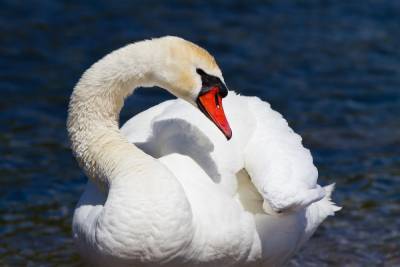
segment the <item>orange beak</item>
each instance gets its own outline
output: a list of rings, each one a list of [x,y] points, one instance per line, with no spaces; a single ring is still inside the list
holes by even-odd
[[[198,96],[197,103],[201,111],[219,128],[228,140],[232,137],[232,131],[228,122],[225,115],[222,104],[222,98],[219,93],[219,89],[216,85],[209,90]]]

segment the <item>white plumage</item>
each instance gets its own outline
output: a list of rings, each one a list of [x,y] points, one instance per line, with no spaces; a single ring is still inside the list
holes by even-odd
[[[268,104],[255,97],[246,97],[230,92],[223,102],[225,112],[233,132],[233,137],[229,142],[211,121],[191,105],[192,101],[189,96],[196,96],[199,90],[198,77],[191,73],[195,85],[169,90],[186,100],[173,100],[162,103],[139,114],[128,121],[119,131],[116,121],[124,97],[130,93],[129,88],[141,85],[164,85],[173,83],[165,77],[178,70],[164,70],[161,81],[146,73],[146,68],[162,69],[164,57],[171,61],[169,51],[165,56],[161,50],[165,47],[177,47],[184,49],[193,45],[179,38],[167,37],[136,44],[112,54],[93,66],[78,84],[71,101],[68,127],[75,154],[90,179],[75,211],[73,225],[74,238],[83,257],[93,264],[109,266],[275,266],[284,264],[308,239],[325,218],[340,209],[329,200],[334,185],[321,187],[316,183],[318,174],[309,151],[302,146],[301,137],[293,132],[279,113],[272,110]],[[196,59],[198,52],[190,52],[192,64],[223,78],[210,59]],[[143,67],[129,72],[119,65],[136,55]],[[188,94],[182,93],[183,88],[192,88]],[[149,51],[148,58],[139,51]],[[126,62],[123,67],[134,65]],[[158,51],[153,53],[154,45]]]

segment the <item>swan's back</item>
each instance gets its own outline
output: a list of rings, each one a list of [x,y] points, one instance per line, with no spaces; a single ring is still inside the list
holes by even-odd
[[[233,138],[228,142],[216,127],[207,118],[191,105],[184,101],[178,99],[165,102],[141,113],[129,120],[121,129],[122,132],[130,142],[135,144],[147,153],[157,158],[174,153],[178,153],[189,157],[194,160],[221,189],[231,195],[235,194],[237,188],[237,184],[235,176],[237,172],[244,167],[243,149],[251,135],[251,131],[255,128],[255,121],[250,114],[245,101],[232,94],[232,97],[225,97],[224,102],[225,113],[229,114],[230,124],[234,133]]]
[[[234,134],[232,140],[228,142],[209,121],[190,105],[179,100],[167,101],[135,116],[125,124],[121,130],[131,143],[135,143],[147,153],[155,157],[169,169],[181,185],[190,206],[194,228],[193,236],[185,249],[185,259],[206,266],[253,266],[263,262],[263,266],[275,266],[284,264],[309,238],[322,221],[339,209],[329,200],[333,186],[324,187],[326,194],[323,199],[298,210],[276,215],[266,214],[263,205],[264,200],[245,169],[247,162],[243,152],[258,128],[256,118],[248,106],[250,102],[260,100],[230,94],[224,103]],[[88,238],[79,242],[80,249],[94,262],[104,263],[108,261],[96,252],[96,240],[92,240],[97,218],[103,211],[106,198],[93,183],[89,182],[75,212],[73,225],[75,235]],[[259,157],[263,158],[262,150]],[[271,167],[279,168],[280,165]]]
[[[305,243],[322,221],[339,209],[330,201],[331,187],[321,188],[316,183],[316,173],[309,151],[302,146],[300,137],[291,130],[280,114],[270,109],[269,105],[253,97],[242,97],[231,92],[224,100],[224,108],[234,134],[229,143],[213,124],[189,104],[180,100],[167,101],[142,113],[128,121],[121,129],[129,141],[136,144],[147,153],[157,158],[171,170],[183,186],[191,204],[194,216],[198,222],[206,226],[217,235],[215,240],[232,237],[236,234],[245,233],[243,243],[236,245],[245,247],[245,242],[253,242],[250,250],[245,250],[249,258],[256,254],[262,255],[263,260],[267,266],[282,264]],[[257,168],[268,169],[268,174],[273,186],[279,185],[279,180],[285,178],[278,193],[278,200],[281,192],[293,193],[293,187],[301,183],[311,187],[311,194],[307,195],[308,191],[300,192],[305,194],[301,200],[307,199],[306,207],[279,215],[267,215],[263,207],[263,197],[255,187],[245,168],[252,164],[252,160],[257,160],[254,175],[259,175]],[[250,154],[252,148],[247,148],[255,138],[259,138],[259,149],[250,159],[246,158],[246,152]],[[281,157],[274,158],[273,148],[281,144],[283,148],[280,149]],[[228,226],[238,227],[229,234],[225,231]],[[208,238],[213,239],[211,233],[203,234]],[[260,126],[260,120],[268,120],[264,124]],[[276,144],[270,142],[278,136]],[[292,173],[285,172],[287,167],[291,169]],[[281,160],[288,157],[289,161]],[[323,195],[318,194],[322,191]]]
[[[309,150],[303,147],[300,136],[293,132],[283,117],[277,112],[271,109],[268,103],[262,101],[258,98],[241,96],[231,92],[224,100],[224,108],[233,132],[232,139],[228,141],[210,121],[191,105],[181,100],[171,100],[143,112],[129,120],[121,129],[130,142],[134,143],[147,153],[156,158],[173,153],[179,153],[188,156],[197,162],[216,184],[232,196],[237,190],[237,183],[234,177],[241,169],[246,168],[252,180],[264,198],[276,209],[284,209],[304,207],[323,198],[325,194],[324,190],[316,184],[318,173],[315,167]]]

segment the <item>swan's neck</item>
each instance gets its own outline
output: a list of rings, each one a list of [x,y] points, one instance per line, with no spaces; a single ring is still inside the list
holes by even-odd
[[[145,42],[129,45],[110,54],[96,63],[86,71],[76,86],[70,100],[69,113],[67,126],[72,148],[79,163],[89,177],[102,186],[108,187],[115,177],[120,176],[127,172],[137,169],[138,165],[142,166],[149,162],[154,160],[149,156],[127,141],[121,134],[119,128],[119,115],[125,98],[133,92],[134,88],[141,86],[145,87],[154,85],[149,82],[153,76],[154,66],[158,56],[150,46],[150,42]]]

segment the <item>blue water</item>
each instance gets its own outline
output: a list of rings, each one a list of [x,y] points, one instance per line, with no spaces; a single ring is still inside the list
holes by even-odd
[[[334,198],[344,209],[336,217],[327,219],[304,249],[290,262],[289,266],[377,266],[400,266],[400,10],[400,1],[329,1],[222,1],[212,4],[208,1],[144,1],[140,3],[131,1],[9,1],[0,1],[0,258],[0,265],[15,266],[72,266],[81,264],[71,239],[71,223],[72,213],[86,180],[71,155],[66,134],[65,123],[68,99],[74,85],[84,70],[92,63],[108,52],[132,41],[169,34],[182,36],[208,49],[217,58],[229,88],[246,95],[256,95],[267,101],[287,118],[291,126],[303,136],[304,143],[312,152],[320,173],[320,184],[338,183]],[[130,99],[123,111],[121,122],[143,110],[172,96],[157,90],[142,90]]]

